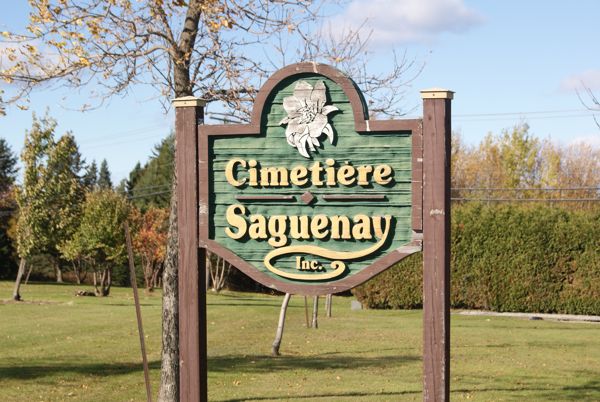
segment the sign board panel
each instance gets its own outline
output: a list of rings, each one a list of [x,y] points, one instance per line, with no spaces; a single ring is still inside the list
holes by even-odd
[[[199,245],[219,254],[245,273],[264,285],[281,291],[298,294],[322,294],[339,292],[358,285],[410,254],[420,250],[422,195],[421,170],[421,120],[370,120],[362,94],[349,78],[331,67],[309,63],[287,66],[272,76],[260,91],[254,106],[251,124],[245,125],[199,125]]]

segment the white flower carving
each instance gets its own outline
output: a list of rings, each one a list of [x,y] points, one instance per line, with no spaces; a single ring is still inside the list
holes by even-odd
[[[307,148],[311,151],[316,151],[315,146],[320,146],[319,138],[322,134],[326,134],[329,139],[330,143],[333,143],[334,132],[331,126],[328,122],[327,114],[340,109],[332,105],[325,105],[326,99],[326,87],[323,81],[316,82],[314,87],[309,83],[305,81],[298,81],[294,89],[293,96],[285,97],[283,103],[284,108],[288,116],[281,120],[279,125],[287,124],[286,133],[286,138],[289,144],[298,149],[299,153],[306,158],[310,158]]]

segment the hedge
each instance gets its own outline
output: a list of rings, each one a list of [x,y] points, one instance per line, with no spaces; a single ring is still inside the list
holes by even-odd
[[[451,306],[455,308],[481,309],[499,311],[583,314],[600,315],[600,209],[596,208],[592,211],[576,211],[547,206],[491,206],[478,204],[454,205],[452,210],[451,269]],[[420,253],[408,258],[366,283],[352,290],[354,294],[367,308],[400,309],[422,307],[422,257]]]

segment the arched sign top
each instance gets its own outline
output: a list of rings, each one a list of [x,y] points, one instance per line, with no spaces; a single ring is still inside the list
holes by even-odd
[[[200,125],[198,129],[199,193],[199,245],[217,253],[246,274],[267,287],[295,294],[323,294],[340,292],[356,286],[420,249],[421,209],[421,120],[370,120],[363,95],[354,82],[342,72],[330,66],[314,63],[300,63],[288,66],[274,73],[261,88],[255,101],[250,124]]]
[[[361,93],[352,79],[339,70],[331,66],[314,62],[303,62],[289,65],[275,72],[265,83],[258,92],[252,113],[251,120],[251,125],[256,127],[260,126],[265,106],[273,95],[277,87],[288,78],[298,75],[303,75],[307,74],[320,75],[329,79],[338,84],[345,94],[352,106],[353,115],[355,126],[357,132],[369,131],[367,122],[368,116],[368,112],[365,100]]]

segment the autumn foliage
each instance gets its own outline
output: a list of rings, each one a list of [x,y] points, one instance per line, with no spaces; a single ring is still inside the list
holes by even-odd
[[[168,213],[167,209],[151,208],[144,213],[136,212],[134,218],[137,229],[133,239],[133,245],[136,252],[141,258],[146,289],[151,292],[157,285],[166,255],[166,249],[168,226]]]

